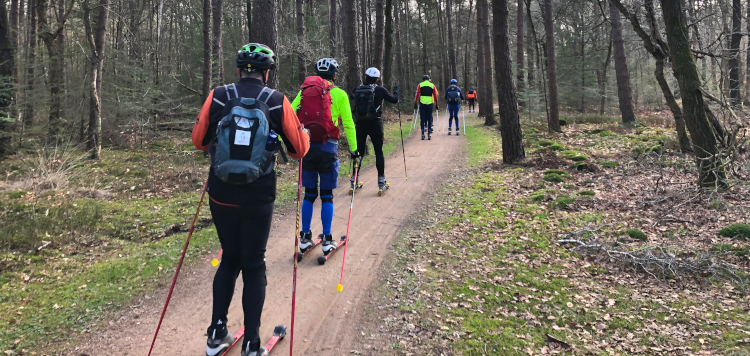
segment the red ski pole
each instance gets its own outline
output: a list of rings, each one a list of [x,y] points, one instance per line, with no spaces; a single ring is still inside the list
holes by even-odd
[[[354,194],[356,192],[356,188],[357,184],[354,184],[354,191],[352,192],[350,204],[350,209],[347,226],[345,243],[344,244],[344,254],[342,260],[342,266],[340,279],[340,283],[336,287],[337,291],[342,292],[343,288],[342,282],[343,284],[344,269],[346,257],[346,253],[348,245],[348,240],[349,236],[351,219],[352,215]],[[354,173],[354,181],[357,182],[357,180],[359,165],[355,164]],[[360,162],[361,165],[361,159]]]
[[[201,198],[190,229],[181,254],[166,301],[160,317],[160,319],[148,353],[149,356],[151,355],[154,346],[168,306],[183,262],[186,252],[198,218],[207,189],[208,180],[206,180],[202,193]]]
[[[302,164],[302,159],[299,160],[298,183],[297,206],[295,236],[295,244],[293,282],[291,321],[290,338],[290,356],[293,356],[293,346],[294,330],[295,312],[296,292],[297,270],[298,265],[297,260],[297,256],[299,252],[299,239],[300,221],[301,199],[301,186]]]

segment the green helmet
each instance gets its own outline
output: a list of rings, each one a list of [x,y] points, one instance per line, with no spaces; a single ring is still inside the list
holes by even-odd
[[[275,60],[276,58],[274,52],[266,45],[255,43],[245,44],[238,52],[237,59],[237,67],[242,69],[251,70],[258,70],[262,71],[270,69],[275,69],[276,65]]]

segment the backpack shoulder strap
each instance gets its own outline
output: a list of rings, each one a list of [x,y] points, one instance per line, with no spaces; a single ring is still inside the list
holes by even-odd
[[[257,100],[267,104],[271,96],[275,91],[274,89],[271,89],[267,87],[264,87],[259,94],[256,99]]]
[[[235,84],[231,84],[229,85],[225,85],[223,86],[225,90],[227,97],[227,101],[232,100],[233,98],[229,91],[234,95],[234,98],[237,98],[238,96],[237,90]]]

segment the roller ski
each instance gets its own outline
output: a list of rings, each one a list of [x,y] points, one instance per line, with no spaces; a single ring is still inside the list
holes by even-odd
[[[355,190],[355,185],[354,181],[350,181],[350,189],[348,194],[351,195],[353,195]],[[361,189],[363,186],[363,181],[362,183],[361,181],[356,184],[356,190]]]
[[[347,241],[346,235],[343,235],[338,243],[338,244],[331,239],[331,241],[325,241],[322,248],[323,250],[323,256],[318,257],[318,263],[323,266],[331,256],[338,250],[345,245],[346,245]]]
[[[296,253],[297,262],[301,262],[303,258],[318,245],[322,242],[323,234],[319,234],[317,238],[313,240],[311,237],[311,232],[301,232],[300,235],[299,252]]]
[[[422,132],[421,139],[421,140],[425,140],[425,136],[424,132]]]
[[[389,183],[387,183],[384,176],[379,176],[378,179],[378,196],[382,196],[385,190],[389,189]]]
[[[451,135],[451,129],[449,126],[448,131],[448,135]]]
[[[274,334],[265,346],[256,351],[241,350],[241,356],[267,356],[272,350],[286,335],[286,327],[282,325],[279,325],[274,328]],[[220,341],[232,340],[226,347],[217,350],[213,348],[214,353],[209,354],[209,349],[210,347],[207,342],[207,350],[206,355],[209,356],[219,355],[224,356],[228,354],[233,348],[244,336],[245,327],[243,326],[233,335],[228,335]],[[211,342],[212,338],[209,338],[209,342]]]

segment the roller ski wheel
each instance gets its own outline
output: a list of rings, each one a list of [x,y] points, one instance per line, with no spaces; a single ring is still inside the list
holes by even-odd
[[[331,250],[327,253],[324,250],[324,255],[319,257],[318,258],[317,262],[318,260],[319,265],[324,265],[330,257],[334,255],[336,251],[340,250],[340,249],[346,245],[347,241],[347,236],[345,235],[343,236],[342,236],[335,248]]]
[[[385,193],[383,192],[389,189],[389,183],[385,183],[385,185],[378,190],[378,196],[381,196]]]
[[[364,184],[361,181],[357,183],[356,189],[358,190],[362,188]],[[350,187],[348,195],[352,195],[354,194],[354,187]]]

